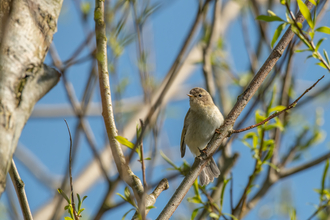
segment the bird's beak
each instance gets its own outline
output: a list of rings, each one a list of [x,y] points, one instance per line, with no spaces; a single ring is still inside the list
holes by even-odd
[[[188,95],[187,96],[192,97],[194,96],[190,94],[186,94]]]

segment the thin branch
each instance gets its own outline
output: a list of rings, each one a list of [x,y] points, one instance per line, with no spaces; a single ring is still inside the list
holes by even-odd
[[[231,171],[230,176],[231,176],[230,191],[230,203],[231,213],[233,214],[234,213],[233,200],[233,175]]]
[[[68,123],[67,122],[64,118],[64,122],[65,121],[67,127],[70,139],[70,143],[69,160],[69,170],[70,184],[71,194],[70,192],[72,203],[73,212],[75,220],[78,220],[79,218],[77,214],[74,199],[73,185],[72,178],[72,138]]]
[[[279,172],[279,177],[281,178],[285,178],[292,175],[304,170],[305,170],[318,164],[330,158],[330,152],[326,154],[309,162],[296,167],[291,168],[283,169]]]
[[[205,79],[207,91],[212,95],[210,96],[214,97],[215,93],[214,76],[213,78],[212,67],[212,62],[211,58],[212,52],[213,47],[219,36],[218,34],[219,30],[218,31],[219,27],[218,23],[220,22],[219,18],[221,15],[221,8],[222,0],[215,0],[214,7],[212,23],[212,25],[209,39],[205,48],[203,52],[203,71]]]
[[[26,195],[24,187],[25,185],[21,178],[20,177],[14,161],[12,158],[12,161],[11,166],[9,170],[9,174],[10,176],[16,192],[21,208],[23,216],[25,220],[33,220],[33,219],[29,205]]]
[[[141,141],[140,147],[141,159],[142,169],[143,181],[144,189],[148,188],[147,187],[147,184],[145,172],[144,154],[143,149],[143,142]],[[140,121],[140,126],[143,127],[143,122],[141,118]]]
[[[327,204],[325,204],[319,207],[318,208],[307,220],[313,220],[311,219],[315,216],[324,209],[330,205]]]
[[[308,130],[308,128],[305,128],[301,133],[296,139],[296,143],[291,147],[289,151],[284,157],[278,167],[280,168],[285,167],[285,166],[288,162],[292,161],[293,158],[297,149],[301,144],[301,141],[303,137],[307,134]]]
[[[285,112],[290,109],[295,107],[299,100],[308,92],[314,87],[315,87],[318,82],[324,78],[324,75],[319,79],[310,87],[299,97],[296,100],[283,110],[275,113],[270,116],[264,120],[256,124],[242,129],[234,130],[233,129],[232,133],[238,133],[246,131],[254,128],[264,124],[270,120],[276,117],[282,113]]]

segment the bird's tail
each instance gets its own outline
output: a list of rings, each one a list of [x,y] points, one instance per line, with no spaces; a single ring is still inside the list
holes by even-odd
[[[213,158],[211,158],[211,160],[209,162],[202,171],[199,176],[200,182],[200,183],[202,186],[205,185],[210,184],[208,183],[213,182],[214,178],[216,178],[220,175],[220,171]]]

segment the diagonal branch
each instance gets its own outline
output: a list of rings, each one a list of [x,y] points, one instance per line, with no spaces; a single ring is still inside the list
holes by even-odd
[[[330,158],[330,152],[322,156],[311,161],[296,167],[291,168],[283,169],[279,172],[279,178],[284,178],[297,173],[301,171],[305,170],[318,164]]]

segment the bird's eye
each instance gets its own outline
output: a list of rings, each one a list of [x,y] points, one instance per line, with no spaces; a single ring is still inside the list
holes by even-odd
[[[202,97],[201,93],[200,95],[199,93],[199,97]]]

